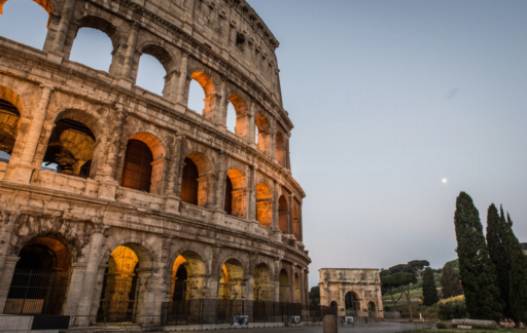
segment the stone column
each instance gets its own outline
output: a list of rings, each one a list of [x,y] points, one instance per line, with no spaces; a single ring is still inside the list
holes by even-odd
[[[177,90],[179,85],[178,81],[180,77],[180,73],[179,69],[175,68],[169,68],[165,77],[165,81],[163,91],[163,96],[168,100],[173,103],[178,103],[178,90]]]
[[[183,53],[181,60],[178,79],[176,95],[176,102],[186,107],[188,104],[190,79],[188,77],[188,55]]]
[[[227,165],[227,157],[225,153],[221,152],[218,157],[216,177],[215,206],[216,210],[223,212],[224,211],[225,199],[226,180],[227,174],[226,169]]]
[[[88,255],[84,273],[84,278],[82,282],[82,286],[78,286],[70,285],[70,289],[75,287],[82,288],[76,311],[74,323],[75,326],[90,326],[90,315],[94,298],[95,298],[94,291],[96,288],[97,277],[99,270],[99,260],[101,257],[101,252],[105,238],[102,231],[97,231],[91,235],[89,254]]]
[[[9,253],[9,249],[11,242],[12,235],[14,234],[14,230],[16,223],[16,221],[19,215],[15,213],[6,211],[2,211],[1,217],[2,219],[0,226],[1,227],[0,232],[0,277],[2,271],[3,273],[5,263],[7,259]]]
[[[255,102],[250,102],[250,103],[247,116],[248,116],[248,124],[247,139],[248,143],[254,147],[256,142],[255,138],[256,134],[255,113]]]
[[[3,312],[9,291],[12,279],[19,257],[17,256],[7,256],[4,260],[3,268],[0,272],[0,308],[2,314]]]
[[[271,158],[273,160],[277,160],[275,159],[276,155],[276,144],[277,126],[276,122],[274,119],[270,119],[270,135],[269,133],[270,138],[269,149],[267,153]]]
[[[273,191],[272,204],[272,230],[276,232],[280,231],[279,230],[279,225],[278,227],[279,219],[279,202],[278,189],[278,185],[276,181],[273,181],[273,186],[272,193]]]
[[[129,87],[136,81],[137,69],[139,60],[136,53],[137,38],[139,27],[138,23],[131,23],[128,32],[124,45],[117,45],[114,51],[109,71],[110,74],[121,79],[120,83],[124,86]]]
[[[215,122],[218,126],[222,128],[226,128],[227,114],[228,110],[228,102],[227,89],[226,85],[223,80],[220,85],[218,94],[216,96],[215,116]]]
[[[50,13],[50,19],[48,25],[48,30],[44,46],[44,51],[45,51],[59,62],[64,58],[65,54],[64,50],[70,24],[74,12],[76,0],[65,0],[62,6],[61,13],[59,18],[55,17]]]
[[[11,182],[23,183],[26,184],[30,182],[33,171],[33,161],[40,138],[46,116],[52,90],[52,88],[43,85],[41,98],[35,110],[33,110],[29,119],[24,118],[24,122],[28,131],[24,133],[19,133],[17,142],[15,145],[13,154],[8,166],[5,178],[4,179]]]
[[[291,193],[289,196],[288,215],[288,232],[287,232],[289,235],[293,233],[293,208],[295,200],[295,198],[294,194]]]
[[[256,192],[255,185],[256,187],[255,180],[255,170],[254,166],[250,165],[248,168],[248,179],[247,184],[248,190],[248,210],[247,217],[248,215],[248,220],[252,221],[256,221]]]
[[[72,267],[71,275],[69,281],[69,287],[67,288],[66,301],[64,305],[63,314],[71,316],[73,319],[72,323],[74,323],[78,305],[82,294],[86,290],[83,285],[83,281],[85,276],[86,268],[86,262],[82,262],[74,263]]]

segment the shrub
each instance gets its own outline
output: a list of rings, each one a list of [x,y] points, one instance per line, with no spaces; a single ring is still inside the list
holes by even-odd
[[[443,320],[449,320],[457,318],[463,318],[467,317],[466,307],[464,302],[449,302],[447,303],[443,303],[439,304],[439,310],[438,314],[440,319]]]

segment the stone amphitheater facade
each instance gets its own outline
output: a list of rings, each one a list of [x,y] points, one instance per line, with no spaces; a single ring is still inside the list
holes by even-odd
[[[103,312],[132,311],[130,320],[141,325],[160,325],[163,304],[176,299],[218,299],[268,301],[307,304],[308,253],[302,242],[302,203],[305,193],[292,176],[289,159],[289,140],[293,125],[283,107],[275,49],[279,42],[245,0],[34,0],[49,13],[47,36],[42,51],[0,36],[0,148],[2,159],[0,166],[0,308],[5,313],[45,313],[71,316],[70,326],[94,326]],[[68,60],[78,31],[86,27],[100,30],[110,37],[113,47],[111,66],[106,73]],[[166,71],[162,97],[139,87],[135,83],[141,54],[148,54],[158,59]],[[195,79],[205,93],[204,108],[200,113],[188,108],[189,85]],[[24,280],[33,270],[49,272],[55,280],[46,282],[46,295],[26,293],[44,286]],[[236,127],[233,133],[226,128],[227,104],[235,106]],[[0,0],[0,9],[7,0]]]

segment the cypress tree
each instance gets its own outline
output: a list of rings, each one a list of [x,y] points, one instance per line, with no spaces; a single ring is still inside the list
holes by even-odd
[[[437,291],[434,276],[434,271],[429,267],[424,271],[422,289],[423,293],[423,304],[427,306],[433,305],[433,304],[437,303],[438,299]]]
[[[465,294],[465,299],[467,310],[471,317],[477,319],[487,319],[500,320],[502,307],[499,301],[500,294],[496,285],[495,269],[488,252],[478,212],[472,200],[468,194],[461,192],[456,201],[455,224],[457,243],[458,244],[457,251],[459,259],[460,270],[460,274]]]
[[[511,262],[510,251],[507,240],[507,228],[504,219],[503,209],[501,209],[500,215],[495,205],[491,204],[488,209],[487,220],[487,243],[490,257],[495,265],[496,273],[496,282],[501,295],[500,300],[503,307],[503,313],[506,318],[513,318],[509,304],[509,298],[511,266]]]
[[[512,316],[516,323],[522,322],[527,323],[527,258],[523,252],[522,247],[519,241],[516,237],[512,229],[513,223],[509,215],[506,220],[502,219],[507,231],[505,240],[510,253],[510,264],[511,268],[510,273],[509,298],[509,305]]]

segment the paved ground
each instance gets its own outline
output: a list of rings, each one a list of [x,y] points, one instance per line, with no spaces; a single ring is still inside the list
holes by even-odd
[[[353,327],[339,327],[339,333],[388,333],[405,332],[424,327],[421,325],[385,322],[374,324],[364,325]],[[315,326],[313,327],[281,328],[267,329],[244,329],[228,330],[214,331],[220,333],[240,333],[244,332],[253,333],[322,333],[322,326]]]

